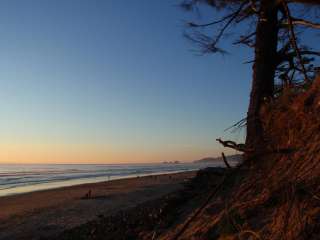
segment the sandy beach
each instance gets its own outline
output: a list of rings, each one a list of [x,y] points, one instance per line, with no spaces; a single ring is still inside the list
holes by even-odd
[[[182,187],[182,183],[195,175],[195,172],[183,172],[181,173],[167,174],[132,178],[96,183],[85,184],[49,190],[35,192],[4,197],[0,197],[0,239],[38,239],[55,236],[64,230],[75,227],[94,219],[101,215],[105,216],[136,205],[145,201],[152,200],[179,189]],[[83,197],[91,190],[91,197],[87,199]]]

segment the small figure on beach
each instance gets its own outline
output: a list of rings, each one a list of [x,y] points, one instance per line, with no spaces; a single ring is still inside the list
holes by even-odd
[[[92,197],[92,193],[91,189],[84,195],[83,199],[90,199]]]

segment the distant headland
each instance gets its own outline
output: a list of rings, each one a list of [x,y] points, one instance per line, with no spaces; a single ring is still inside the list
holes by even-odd
[[[221,162],[223,161],[222,157],[207,157],[205,158],[201,158],[203,159],[192,161],[195,163],[214,163]],[[235,154],[233,155],[226,156],[228,161],[229,161],[233,162],[231,161],[240,162],[242,159],[242,155],[240,154]]]

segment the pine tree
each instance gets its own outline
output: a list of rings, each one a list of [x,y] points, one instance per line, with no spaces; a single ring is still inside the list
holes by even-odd
[[[313,77],[316,69],[313,64],[320,53],[302,43],[304,30],[309,29],[320,29],[320,24],[312,21],[318,16],[320,2],[316,0],[293,0],[289,1],[283,0],[185,0],[182,4],[183,8],[189,11],[199,9],[201,5],[209,7],[218,15],[224,14],[219,19],[202,23],[189,22],[186,37],[198,46],[202,54],[213,53],[227,53],[224,49],[220,48],[220,44],[227,35],[229,30],[236,29],[238,35],[233,44],[243,44],[254,49],[254,53],[251,95],[246,120],[247,129],[246,142],[246,149],[252,149],[257,152],[264,142],[264,138],[263,129],[261,124],[260,109],[263,103],[271,99],[281,91],[281,87],[290,84],[297,84],[310,81]],[[211,30],[215,30],[215,36],[209,36]],[[246,29],[243,28],[244,23],[250,28]],[[292,15],[299,14],[299,18]]]

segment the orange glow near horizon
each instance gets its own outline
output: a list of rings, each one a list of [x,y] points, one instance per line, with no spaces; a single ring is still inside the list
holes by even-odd
[[[63,145],[43,144],[1,144],[0,159],[0,163],[5,164],[33,164],[31,163],[40,164],[109,164],[132,163],[155,163],[165,161],[171,161],[175,160],[184,161],[191,161],[210,156],[216,156],[219,154],[208,153],[204,155],[202,150],[196,151],[189,149],[180,149],[180,151],[167,149],[165,153],[150,150],[146,151],[145,149],[127,150],[129,149],[124,150],[114,149],[112,147],[92,145],[77,145],[67,144]]]

